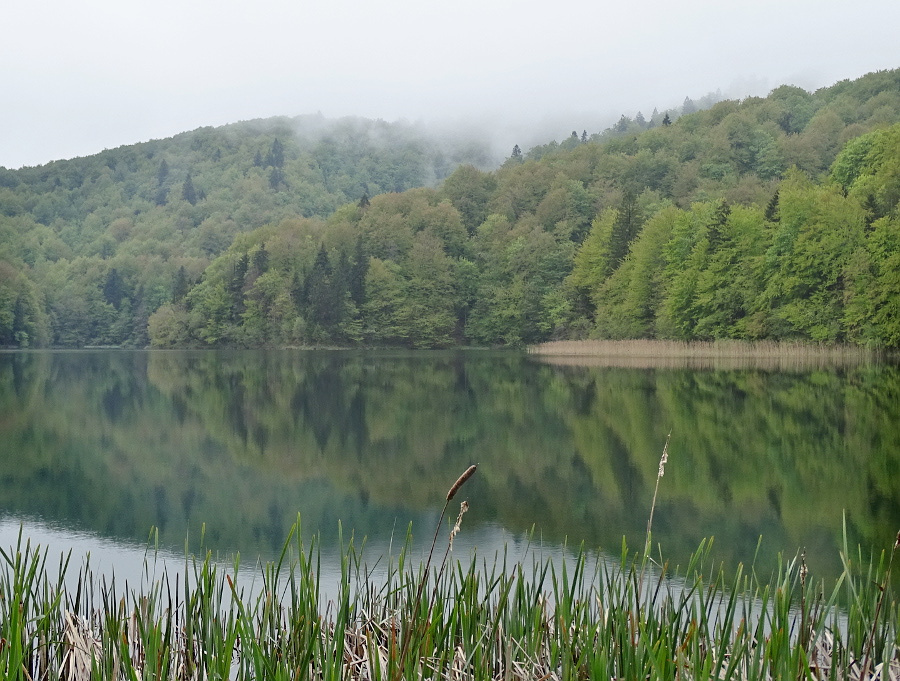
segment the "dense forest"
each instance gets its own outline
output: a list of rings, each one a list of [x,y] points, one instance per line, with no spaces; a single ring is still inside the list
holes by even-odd
[[[480,142],[465,138],[440,137],[416,125],[350,118],[330,121],[318,116],[251,121],[217,128],[203,128],[170,138],[108,150],[93,156],[13,170],[0,167],[0,346],[147,345],[147,317],[186,286],[199,280],[210,261],[228,248],[237,234],[295,217],[330,216],[339,206],[365,196],[436,184],[463,162],[485,169],[497,165]]]
[[[152,344],[156,346],[374,345],[430,348],[461,344],[520,345],[556,338],[608,337],[781,339],[900,346],[900,70],[882,71],[813,92],[782,85],[765,97],[720,101],[704,109],[688,99],[678,110],[626,118],[601,133],[574,132],[562,142],[513,152],[498,169],[474,144],[441,145],[385,125],[357,121],[304,137],[269,127],[249,135],[251,124],[204,130],[71,161],[0,173],[0,345]]]

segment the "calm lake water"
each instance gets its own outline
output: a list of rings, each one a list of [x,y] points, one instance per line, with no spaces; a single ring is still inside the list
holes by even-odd
[[[225,560],[237,552],[246,560],[275,558],[299,513],[304,538],[319,532],[325,562],[338,553],[338,525],[375,555],[399,549],[411,524],[415,551],[429,543],[449,486],[471,462],[480,466],[447,513],[455,518],[462,498],[471,504],[455,550],[489,557],[506,546],[515,557],[530,542],[553,554],[581,544],[617,555],[624,535],[633,549],[642,547],[662,449],[670,432],[669,458],[659,490],[652,535],[668,557],[680,562],[706,537],[714,537],[714,557],[731,564],[756,560],[769,567],[781,551],[792,557],[801,547],[817,576],[837,573],[845,517],[850,542],[879,550],[891,546],[900,524],[900,368],[889,364],[789,369],[751,368],[734,369],[583,367],[557,366],[523,354],[481,351],[409,353],[330,351],[49,351],[0,354],[0,546],[10,547],[19,531],[55,551],[71,548],[127,576],[137,574],[154,527],[162,554],[177,559],[204,546]]]

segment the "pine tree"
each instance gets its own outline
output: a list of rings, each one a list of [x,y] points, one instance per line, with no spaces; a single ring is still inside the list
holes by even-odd
[[[775,223],[779,222],[779,216],[778,212],[779,206],[779,192],[777,188],[766,207],[764,215],[765,219],[769,222]]]
[[[160,164],[157,174],[158,185],[161,186],[165,183],[169,173],[169,168],[167,163],[165,159],[163,159]]]
[[[354,260],[351,267],[348,286],[350,295],[352,300],[357,307],[361,308],[365,301],[365,282],[369,266],[369,259],[364,251],[363,241],[361,236],[357,238],[354,255]]]
[[[107,274],[103,289],[103,293],[105,300],[117,310],[120,308],[123,299],[125,295],[123,279],[116,268],[111,268]]]
[[[664,116],[662,123],[663,126],[667,127],[671,125],[672,123],[669,114],[668,110]]]
[[[182,198],[193,206],[197,203],[197,194],[193,184],[191,175],[189,172],[182,186]]]
[[[284,164],[284,146],[277,137],[272,144],[270,152],[271,165],[276,168],[282,168]]]
[[[619,209],[617,218],[613,228],[610,240],[609,260],[611,272],[618,268],[629,252],[631,243],[637,235],[642,221],[635,194],[630,191],[626,191]]]
[[[173,285],[172,300],[173,303],[178,303],[182,301],[189,291],[189,283],[185,268],[184,266],[180,266],[174,277]]]
[[[278,190],[282,185],[286,185],[283,172],[279,167],[272,167],[272,168],[269,174],[269,185],[274,190]]]
[[[231,297],[231,316],[232,320],[236,320],[244,310],[244,288],[246,275],[249,269],[249,256],[245,252],[237,261],[234,266],[231,280],[229,283],[229,293]]]
[[[327,338],[333,334],[343,315],[343,294],[346,290],[346,286],[339,292],[341,276],[335,277],[335,271],[332,266],[325,246],[322,243],[312,268],[305,280],[304,287],[308,320],[313,324],[317,325]]]
[[[581,142],[585,144],[588,140],[588,135],[586,131],[587,130],[583,130],[581,137]]]
[[[268,270],[269,262],[269,254],[263,241],[260,246],[254,253],[252,259],[252,264],[253,268],[258,275],[262,275]]]
[[[727,200],[723,199],[717,207],[712,221],[707,228],[707,238],[710,250],[715,251],[725,245],[727,234],[726,229],[729,216],[731,212],[731,208]]]

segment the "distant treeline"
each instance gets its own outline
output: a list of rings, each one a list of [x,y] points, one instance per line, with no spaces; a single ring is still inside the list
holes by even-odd
[[[681,110],[622,120],[599,135],[580,134],[524,152],[518,149],[494,172],[475,146],[439,147],[435,143],[391,134],[392,126],[358,122],[303,142],[282,132],[249,135],[247,125],[197,131],[163,142],[124,148],[84,159],[0,174],[0,345],[154,344],[158,346],[381,345],[424,347],[527,344],[555,338],[612,337],[785,339],[895,347],[900,344],[899,205],[900,185],[900,70],[878,72],[813,92],[782,85],[765,98],[723,101],[691,114],[688,101]],[[177,157],[151,147],[177,144],[191,151]],[[96,169],[83,177],[75,170],[86,165]]]

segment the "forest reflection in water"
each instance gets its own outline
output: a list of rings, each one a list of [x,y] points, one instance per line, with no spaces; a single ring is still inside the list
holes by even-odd
[[[378,548],[402,541],[411,522],[417,541],[429,540],[449,485],[473,461],[480,467],[461,495],[471,503],[462,531],[481,542],[479,552],[493,552],[533,531],[535,540],[548,547],[585,545],[617,553],[624,534],[633,548],[641,548],[663,444],[671,431],[669,459],[657,502],[652,538],[672,560],[682,560],[706,537],[715,536],[715,557],[728,563],[752,561],[762,534],[760,560],[770,566],[779,551],[792,555],[802,547],[820,575],[837,572],[844,511],[851,541],[879,549],[890,545],[900,524],[900,370],[889,363],[791,370],[556,366],[519,353],[484,351],[422,352],[283,351],[100,351],[0,353],[0,436],[4,462],[0,482],[0,519],[29,518],[120,542],[146,542],[151,527],[158,527],[161,544],[176,553],[189,535],[218,553],[270,559],[277,554],[299,512],[304,536],[320,532],[324,550],[336,543],[338,524]]]

